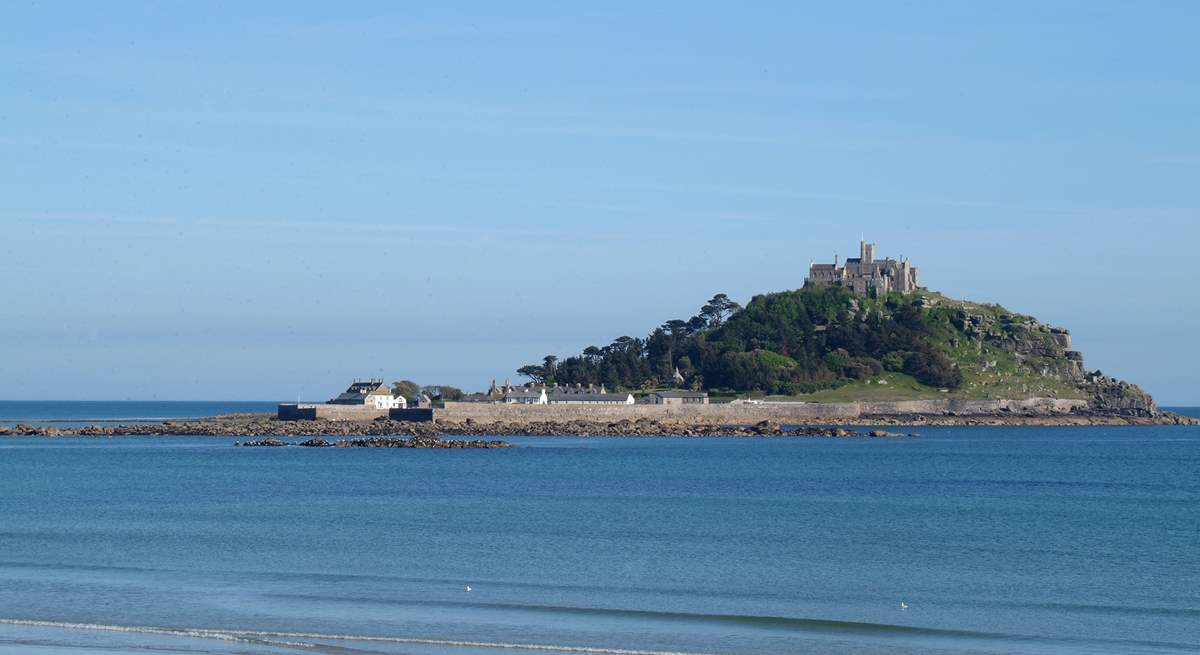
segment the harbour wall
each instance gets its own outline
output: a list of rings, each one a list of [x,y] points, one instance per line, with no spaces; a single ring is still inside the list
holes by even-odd
[[[677,418],[732,423],[754,422],[769,419],[781,421],[808,421],[821,418],[836,419],[917,416],[978,416],[1017,415],[1050,416],[1066,414],[1087,408],[1089,401],[1076,399],[1033,398],[1021,400],[965,400],[947,399],[900,401],[825,403],[785,402],[731,403],[701,405],[537,405],[446,402],[444,408],[437,411],[437,420],[560,420],[605,418],[614,420],[643,418],[654,419]]]
[[[315,420],[366,421],[388,416],[389,409],[378,409],[364,405],[342,405],[323,403],[283,403],[278,406],[277,418],[281,420]]]

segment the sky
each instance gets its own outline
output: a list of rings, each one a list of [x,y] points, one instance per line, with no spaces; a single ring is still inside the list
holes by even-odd
[[[921,270],[921,284],[955,297],[996,303],[1070,329],[1088,367],[1140,383],[1163,404],[1200,404],[1196,245],[1200,229],[1200,2],[1044,2],[898,3],[637,3],[11,2],[0,12],[0,399],[325,399],[357,377],[405,378],[478,390],[549,353],[567,355],[691,315],[717,291],[744,303],[755,294],[801,287],[809,262],[856,255],[861,237],[877,243],[880,256],[907,257]]]

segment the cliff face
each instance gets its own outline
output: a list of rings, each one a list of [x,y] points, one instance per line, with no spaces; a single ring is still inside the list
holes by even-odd
[[[1089,409],[1099,414],[1135,417],[1153,417],[1159,414],[1158,408],[1152,397],[1137,385],[1106,376],[1098,371],[1086,375],[1083,388],[1091,393]]]
[[[960,311],[955,324],[966,335],[1012,355],[1018,366],[1043,377],[1050,377],[1064,382],[1079,383],[1084,380],[1083,356],[1080,352],[1071,350],[1071,336],[1067,329],[1044,324],[1032,317],[998,312],[974,313],[965,308]]]
[[[1088,401],[1086,409],[1077,409],[1077,413],[1130,417],[1153,417],[1159,414],[1158,407],[1149,394],[1136,385],[1107,376],[1098,371],[1086,372],[1082,353],[1072,349],[1071,335],[1067,329],[1042,323],[1033,317],[1012,313],[997,305],[983,305],[948,299],[936,294],[930,294],[918,301],[927,307],[953,312],[951,323],[962,335],[950,337],[950,346],[959,352],[958,362],[964,369],[973,371],[976,388],[1013,386],[1012,381],[1020,381],[1020,388],[1012,391],[1043,393],[1054,396],[1074,397]]]

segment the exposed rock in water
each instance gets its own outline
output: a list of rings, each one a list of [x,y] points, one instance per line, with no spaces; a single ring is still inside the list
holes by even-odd
[[[334,445],[339,448],[355,447],[378,448],[501,448],[511,447],[509,443],[498,440],[487,441],[483,440],[444,440],[431,436],[415,436],[407,439],[380,437],[375,437],[337,441]]]
[[[882,430],[873,430],[868,433],[868,436],[873,437],[899,437],[904,435],[898,433],[894,433]]]
[[[308,447],[330,447],[335,445],[319,437],[314,437],[298,444],[299,446]]]
[[[782,429],[778,423],[768,419],[756,423],[752,428],[755,434],[764,435],[778,435],[783,433]]]
[[[236,443],[237,446],[256,447],[280,447],[290,445],[286,442],[276,438],[268,438],[260,440],[240,442]]]

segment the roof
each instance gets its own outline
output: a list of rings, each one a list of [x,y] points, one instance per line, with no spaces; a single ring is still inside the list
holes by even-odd
[[[548,402],[561,401],[600,402],[624,402],[628,400],[631,394],[626,393],[565,393],[557,392],[548,394]]]
[[[513,391],[507,393],[503,396],[505,399],[514,398],[541,398],[541,392],[529,391]]]
[[[650,394],[665,398],[703,398],[708,396],[707,392],[687,391],[657,391]]]
[[[329,401],[332,404],[364,404],[372,396],[384,395],[390,397],[392,396],[391,390],[382,381],[376,380],[356,381],[351,384],[346,391]]]
[[[382,381],[374,380],[369,381],[356,381],[352,383],[344,394],[355,394],[366,395],[374,393],[386,393],[390,396],[390,390]]]

